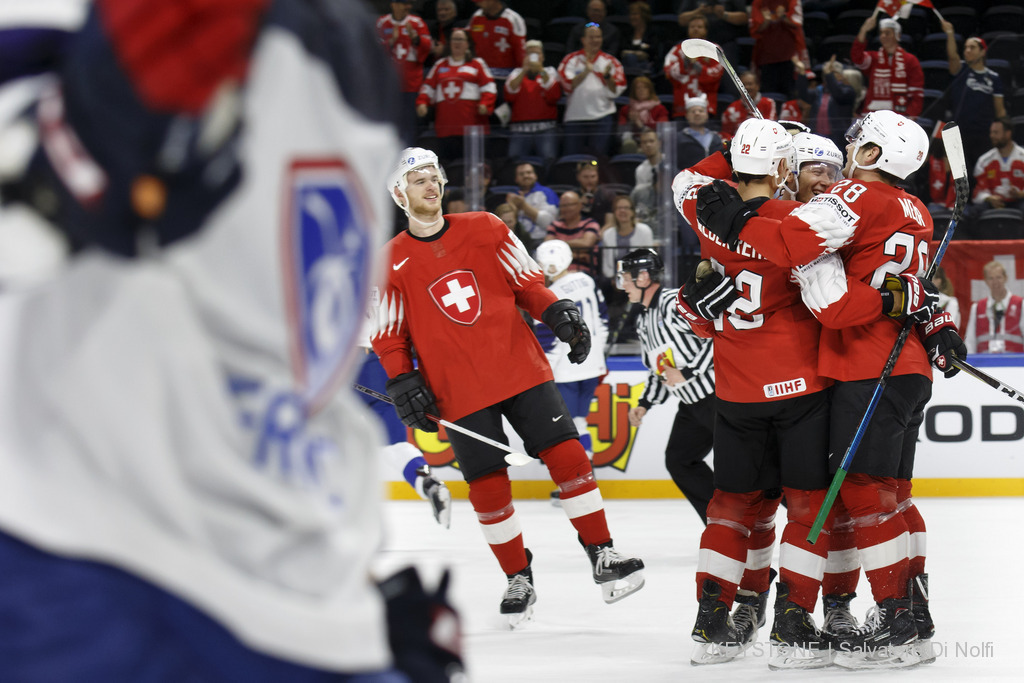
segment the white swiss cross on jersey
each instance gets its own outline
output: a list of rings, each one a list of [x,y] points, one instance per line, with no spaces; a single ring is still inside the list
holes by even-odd
[[[481,311],[481,304],[479,294],[479,287],[473,273],[467,270],[459,270],[444,275],[433,283],[428,289],[431,297],[445,315],[455,322],[464,325],[471,325],[477,320]]]
[[[462,82],[457,80],[448,80],[442,88],[444,94],[444,98],[448,100],[454,100],[459,99],[462,89]]]

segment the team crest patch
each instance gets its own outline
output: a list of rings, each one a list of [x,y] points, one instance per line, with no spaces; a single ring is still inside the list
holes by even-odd
[[[333,380],[353,357],[355,346],[353,339],[360,329],[365,315],[365,303],[370,291],[371,266],[374,245],[370,230],[372,213],[361,184],[353,169],[341,160],[297,160],[292,163],[286,178],[287,207],[282,228],[286,247],[284,251],[285,299],[289,315],[293,374],[303,396],[315,403],[333,390]]]
[[[471,325],[476,322],[481,312],[480,288],[472,271],[466,270],[457,270],[444,275],[429,286],[428,290],[433,300],[444,314],[455,322],[464,325]]]

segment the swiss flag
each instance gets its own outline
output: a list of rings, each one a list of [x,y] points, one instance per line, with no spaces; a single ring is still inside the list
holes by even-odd
[[[903,0],[879,0],[876,11],[880,11],[891,17],[895,17],[903,3]]]
[[[915,5],[927,9],[935,9],[932,0],[879,0],[876,11],[881,11],[891,17],[896,17],[897,13],[901,18],[906,19]]]

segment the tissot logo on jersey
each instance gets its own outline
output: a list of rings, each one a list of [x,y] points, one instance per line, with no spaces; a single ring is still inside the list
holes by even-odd
[[[446,274],[431,284],[428,290],[432,299],[446,316],[455,322],[464,325],[471,325],[476,322],[481,312],[480,290],[474,274],[467,270],[460,270]]]
[[[766,398],[778,398],[783,396],[801,393],[807,390],[807,384],[804,378],[800,377],[792,380],[764,385],[763,389]]]

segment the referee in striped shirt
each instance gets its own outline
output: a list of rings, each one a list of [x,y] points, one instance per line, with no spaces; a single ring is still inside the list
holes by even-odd
[[[704,460],[712,448],[715,411],[713,358],[711,341],[694,335],[687,323],[674,311],[678,289],[665,289],[662,285],[663,261],[656,251],[644,248],[633,251],[617,262],[616,285],[626,293],[630,302],[643,306],[636,320],[636,331],[642,346],[642,361],[650,371],[637,406],[629,411],[629,422],[638,428],[650,407],[674,398],[680,401],[665,451],[666,467],[674,482],[706,524],[706,511],[714,490],[713,472]]]

